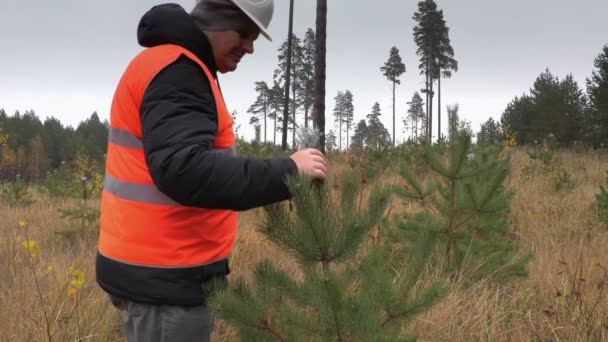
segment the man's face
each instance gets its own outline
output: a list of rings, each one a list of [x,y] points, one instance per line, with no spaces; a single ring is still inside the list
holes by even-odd
[[[256,27],[249,27],[241,30],[227,31],[212,31],[207,33],[213,49],[213,54],[217,68],[220,73],[226,73],[236,70],[238,64],[245,54],[254,52],[253,42],[259,37],[259,29]]]

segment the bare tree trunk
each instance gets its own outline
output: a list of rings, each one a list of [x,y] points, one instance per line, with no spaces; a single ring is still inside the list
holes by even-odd
[[[349,136],[350,126],[350,122],[347,122],[347,138],[346,149],[350,148],[349,147]]]
[[[283,119],[282,142],[282,150],[285,151],[287,150],[287,133],[288,127],[289,105],[290,76],[291,72],[292,48],[293,17],[294,0],[290,0],[290,13],[289,17],[288,40],[288,44],[287,61],[286,70],[285,95],[283,113]]]
[[[439,73],[438,84],[438,140],[441,139],[441,72]]]
[[[395,147],[395,110],[395,81],[393,81],[393,140],[393,147]]]
[[[434,79],[433,81],[432,75],[430,79],[429,100],[429,130],[428,128],[429,134],[429,142],[432,142],[432,135],[433,115],[433,85]]]
[[[292,148],[295,149],[296,147],[296,126],[297,128],[296,121],[296,108],[297,110],[296,101],[296,89],[297,85],[295,77],[296,73],[295,66],[296,68],[295,63],[293,63],[294,83],[292,89],[293,102],[293,106],[292,111],[293,109],[292,121],[293,119],[292,128],[293,128],[292,135]]]
[[[339,151],[341,151],[341,147],[342,137],[341,135],[342,131],[342,118],[340,115],[339,122]]]
[[[425,71],[426,77],[425,91],[426,99],[426,103],[425,101],[426,108],[425,117],[426,115],[425,126],[425,134],[427,137],[430,136],[429,129],[429,120],[430,122],[429,115],[429,94],[430,96],[429,89],[429,76],[430,78],[429,69],[429,62],[427,58],[426,67],[426,73]]]
[[[265,101],[264,110],[264,143],[266,143],[267,139],[267,135],[266,137],[267,131],[267,107],[268,105]]]
[[[318,129],[320,134],[319,148],[323,154],[325,151],[325,100],[326,60],[326,38],[327,34],[326,30],[327,24],[327,0],[317,0],[316,23],[316,37],[315,70],[315,96],[313,113],[314,121],[314,127]]]

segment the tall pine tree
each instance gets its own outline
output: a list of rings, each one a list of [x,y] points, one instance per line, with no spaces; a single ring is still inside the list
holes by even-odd
[[[362,149],[366,147],[367,140],[368,134],[368,128],[367,124],[365,120],[360,120],[357,124],[353,135],[351,143],[350,148],[355,149]]]
[[[247,112],[252,114],[252,118],[255,118],[259,121],[263,117],[264,133],[264,137],[263,141],[266,142],[267,136],[267,119],[270,113],[271,109],[271,105],[272,96],[271,91],[266,82],[262,81],[259,82],[255,82],[255,90],[258,94],[255,102],[250,107]]]
[[[378,150],[387,147],[391,145],[391,139],[390,134],[383,124],[380,120],[381,113],[380,104],[376,101],[372,107],[372,111],[367,115],[368,120],[367,127],[367,136],[366,140],[367,146],[373,149]]]
[[[310,114],[310,110],[314,102],[314,85],[315,63],[315,32],[310,28],[306,31],[302,47],[302,67],[298,74],[300,86],[298,91],[302,92],[298,95],[302,98],[302,104],[304,111],[304,126],[307,130],[309,122],[313,119]]]
[[[338,150],[341,151],[342,149],[342,133],[343,129],[342,129],[345,116],[343,107],[344,101],[344,93],[341,91],[339,91],[334,99],[335,101],[335,106],[333,112],[335,119],[335,124],[337,128],[338,132]]]
[[[293,30],[293,22],[294,0],[290,0],[289,13],[289,17],[288,36],[285,49],[284,67],[280,67],[284,74],[285,81],[284,90],[285,92],[283,106],[283,119],[282,142],[282,150],[287,151],[287,131],[288,127],[289,105],[289,94],[291,78],[291,71],[293,48],[292,50]],[[281,62],[282,53],[279,56],[279,61]]]
[[[393,131],[392,138],[393,148],[395,145],[396,137],[396,133],[395,128],[396,124],[395,115],[396,117],[395,108],[395,90],[396,84],[400,84],[399,78],[402,74],[406,72],[406,67],[401,58],[399,54],[399,49],[394,45],[389,52],[389,58],[381,68],[384,76],[392,83],[393,97]]]
[[[418,134],[418,123],[420,120],[424,120],[424,113],[423,100],[417,90],[413,95],[411,101],[406,103],[409,107],[407,112],[409,121],[411,122],[411,126],[412,132],[411,136],[413,140],[417,140]]]
[[[425,135],[432,141],[432,100],[434,95],[433,88],[434,81],[439,77],[439,58],[442,53],[442,48],[445,36],[445,23],[443,20],[441,12],[437,10],[437,4],[432,0],[426,0],[418,2],[418,11],[414,13],[413,18],[417,24],[414,28],[414,40],[417,46],[417,53],[420,57],[420,65],[419,63],[420,74],[424,74],[426,78],[424,93],[426,94],[426,104],[427,108],[426,113],[427,117],[426,122],[427,131]]]

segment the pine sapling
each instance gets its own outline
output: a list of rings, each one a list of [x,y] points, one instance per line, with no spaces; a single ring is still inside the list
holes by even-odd
[[[401,239],[415,243],[423,236],[436,240],[434,243],[439,251],[436,255],[437,261],[447,275],[459,277],[468,282],[491,277],[503,282],[514,276],[523,276],[527,274],[525,268],[532,255],[516,257],[516,247],[513,241],[509,239],[510,227],[508,216],[511,206],[512,193],[503,184],[509,172],[508,160],[501,159],[499,152],[491,147],[472,148],[469,135],[459,134],[448,147],[446,159],[431,147],[425,146],[424,159],[430,168],[434,180],[425,185],[420,182],[407,162],[403,163],[400,172],[402,178],[408,183],[408,188],[396,187],[395,191],[401,198],[421,202],[423,210],[415,213],[411,213],[400,221]]]
[[[21,178],[19,174],[17,174],[15,180],[7,183],[0,190],[0,198],[10,207],[27,207],[31,205],[34,201],[29,191],[29,184]]]
[[[438,282],[419,290],[413,291],[426,261],[422,244],[414,246],[409,258],[404,260],[394,260],[386,244],[366,244],[367,236],[382,220],[390,194],[385,188],[375,187],[367,199],[367,204],[363,209],[358,207],[359,183],[353,175],[343,175],[340,185],[323,184],[316,186],[310,181],[300,177],[290,177],[288,184],[293,196],[294,208],[291,212],[284,203],[264,207],[266,220],[259,228],[264,235],[294,258],[303,274],[303,280],[296,280],[267,259],[256,265],[254,285],[238,279],[235,286],[215,291],[210,302],[211,309],[221,318],[237,327],[242,341],[410,341],[416,338],[403,331],[407,323],[414,317],[429,308],[446,294],[446,288]],[[413,262],[407,274],[397,274],[394,266]]]

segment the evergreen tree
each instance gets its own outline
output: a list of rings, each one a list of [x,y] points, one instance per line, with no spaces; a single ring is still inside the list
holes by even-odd
[[[56,117],[48,117],[43,124],[42,138],[45,150],[48,154],[48,157],[50,161],[50,166],[54,169],[58,168],[61,164],[61,162],[72,158],[75,153],[74,147],[71,143],[71,136],[68,131]]]
[[[346,146],[350,145],[349,144],[349,139],[350,125],[352,124],[354,112],[353,99],[352,93],[348,90],[343,92],[339,91],[334,99],[335,101],[335,106],[333,112],[335,119],[335,124],[338,131],[338,149],[342,150],[341,146],[343,141],[342,132],[346,132],[346,139],[347,137]]]
[[[433,178],[437,180],[424,186],[414,174],[411,167],[404,162],[399,172],[408,185],[408,189],[396,187],[395,192],[405,199],[420,201],[422,209],[418,212],[409,214],[406,219],[401,222],[400,231],[404,240],[414,242],[430,237],[438,248],[436,265],[442,265],[446,275],[460,277],[468,284],[489,277],[501,282],[508,280],[513,277],[526,275],[526,266],[532,255],[516,257],[517,247],[509,237],[510,225],[508,218],[513,193],[503,185],[509,171],[509,162],[501,157],[497,149],[490,147],[472,147],[470,135],[457,133],[449,145],[446,162],[430,145],[424,145],[424,160],[433,172]]]
[[[423,101],[419,93],[416,91],[412,97],[411,101],[406,103],[409,107],[408,112],[408,117],[411,123],[412,133],[412,139],[417,139],[418,135],[418,121],[424,119],[424,114]]]
[[[276,145],[276,138],[277,132],[282,132],[281,126],[278,125],[278,123],[282,122],[282,118],[280,115],[282,110],[283,102],[283,91],[279,83],[275,79],[273,87],[270,91],[270,99],[269,97],[271,111],[268,117],[273,120],[273,145]]]
[[[554,133],[559,141],[566,145],[570,145],[575,142],[583,140],[584,132],[584,125],[586,104],[587,100],[583,92],[574,79],[572,74],[568,74],[559,84],[561,96],[560,97],[560,116],[556,123]]]
[[[338,150],[341,151],[342,149],[342,124],[344,117],[344,110],[342,109],[344,93],[338,90],[338,94],[334,98],[335,103],[334,108],[334,124],[338,130]]]
[[[533,142],[538,139],[538,134],[531,128],[538,126],[538,121],[535,117],[534,109],[534,105],[532,97],[526,94],[523,94],[519,97],[515,97],[507,106],[501,117],[501,125],[504,127],[509,126],[516,137],[517,144],[528,144]],[[531,124],[534,122],[534,126]]]
[[[584,115],[586,100],[582,91],[573,79],[572,75],[568,75],[561,81],[547,69],[538,76],[530,90],[530,95],[524,94],[510,102],[502,115],[501,120],[502,125],[510,127],[516,137],[518,144],[525,144],[542,141],[551,134],[555,136],[559,144],[565,146],[570,145],[576,141],[582,141],[584,134],[583,129]]]
[[[354,134],[352,138],[351,145],[349,146],[353,149],[362,149],[367,145],[368,129],[367,124],[365,120],[360,120],[356,126]]]
[[[344,101],[343,99],[344,95],[343,91],[339,91],[334,99],[335,101],[335,105],[334,109],[333,114],[335,118],[335,124],[337,128],[338,132],[338,150],[340,151],[342,150],[341,146],[342,140],[342,131],[343,131],[342,127],[344,119],[344,111],[343,107]]]
[[[481,125],[480,131],[477,135],[477,140],[478,144],[487,145],[491,146],[492,145],[496,146],[501,144],[503,140],[502,130],[499,123],[493,120],[493,118],[489,118],[486,122]]]
[[[592,72],[592,76],[586,80],[587,90],[587,95],[589,99],[589,107],[587,131],[591,142],[596,146],[608,146],[608,44],[603,47],[602,52],[595,58],[594,63],[595,70]]]
[[[298,76],[302,67],[303,52],[300,39],[294,34],[291,35],[293,36],[283,43],[279,49],[279,56],[278,54],[279,65],[274,74],[275,81],[285,84],[283,89],[284,93],[283,102],[283,120],[289,124],[283,130],[292,130],[292,142],[295,138],[296,120],[295,115],[302,102],[297,95],[302,93],[301,86]],[[289,67],[290,73],[286,72]],[[287,132],[282,134],[287,134]]]
[[[354,119],[354,113],[353,94],[348,90],[346,90],[343,95],[343,102],[342,106],[344,118],[343,119],[346,126],[346,146],[348,147],[350,143],[349,136],[352,123]]]
[[[259,121],[261,116],[263,118],[264,132],[264,138],[263,140],[266,144],[267,134],[267,119],[270,113],[271,109],[271,100],[272,96],[271,91],[266,82],[262,81],[258,82],[255,82],[255,90],[258,94],[255,102],[250,107],[247,112],[252,114],[252,119],[255,117]]]
[[[232,289],[213,291],[210,307],[219,317],[237,326],[242,341],[302,341],[309,340],[338,341],[410,341],[416,338],[403,333],[403,328],[413,317],[429,308],[446,294],[446,287],[439,282],[418,290],[413,289],[426,265],[428,258],[413,258],[412,256],[424,256],[425,251],[417,245],[411,247],[407,254],[409,258],[395,261],[391,256],[388,244],[375,244],[364,248],[364,241],[381,220],[389,199],[385,189],[373,188],[365,206],[360,205],[364,199],[356,178],[346,174],[339,184],[324,184],[315,189],[307,179],[291,178],[288,182],[295,206],[295,213],[282,203],[265,207],[266,221],[260,228],[262,233],[296,259],[303,274],[302,281],[297,281],[265,259],[255,269],[255,286],[248,286],[240,278]],[[397,264],[402,267],[404,260],[408,265],[407,271],[397,278],[394,268]],[[334,188],[339,188],[339,194],[332,193]]]
[[[75,138],[76,146],[83,147],[84,151],[83,152],[95,161],[102,161],[106,152],[109,130],[109,123],[107,122],[102,123],[99,118],[98,114],[95,112],[86,120],[81,122],[76,129],[75,134]]]
[[[337,142],[336,144],[337,138],[333,130],[330,130],[327,135],[326,140],[326,150],[329,152],[335,151],[338,147]]]
[[[0,147],[4,145],[7,141],[8,140],[8,136],[6,134],[5,135],[2,127],[0,124]]]
[[[392,138],[393,148],[395,145],[395,141],[396,135],[395,128],[396,124],[395,115],[395,88],[396,84],[400,84],[399,78],[406,70],[406,66],[402,62],[402,60],[399,54],[399,50],[395,45],[390,49],[389,58],[381,68],[383,74],[388,80],[392,82],[393,98],[393,131]]]
[[[37,115],[33,110],[28,110],[22,114],[18,111],[11,117],[8,118],[5,127],[10,134],[8,142],[11,147],[16,150],[21,147],[26,149],[35,136],[42,134],[42,124]]]
[[[368,120],[367,129],[367,133],[366,143],[368,147],[378,150],[379,149],[390,146],[391,142],[390,135],[388,131],[380,120],[381,112],[379,103],[375,102],[371,112],[367,116]]]
[[[302,104],[304,111],[304,126],[306,130],[312,117],[309,113],[314,101],[314,84],[315,62],[315,33],[310,27],[306,32],[302,47],[302,66],[300,71],[298,74],[300,87],[298,88],[300,92],[299,97],[302,98]]]
[[[278,69],[283,73],[285,80],[285,84],[284,88],[285,92],[283,106],[283,119],[282,142],[282,150],[287,151],[287,132],[288,126],[289,104],[289,95],[291,78],[293,46],[292,44],[293,36],[293,22],[294,0],[290,0],[290,6],[288,32],[288,38],[284,49],[285,55],[279,53],[279,60],[281,64],[281,57],[284,56],[284,62],[285,66]],[[294,122],[294,132],[295,130],[295,120]],[[281,49],[283,49],[282,45]]]
[[[439,65],[439,57],[442,53],[442,45],[445,41],[445,23],[443,20],[442,12],[438,11],[436,3],[432,0],[425,0],[418,3],[418,11],[414,13],[413,18],[417,24],[414,28],[414,40],[417,46],[417,53],[420,57],[420,65],[419,63],[420,74],[426,75],[426,80],[424,92],[427,98],[425,102],[427,106],[426,115],[427,115],[426,122],[427,132],[424,134],[432,141],[432,108],[433,86],[434,80],[438,78]]]
[[[453,71],[458,71],[458,63],[454,58],[454,50],[450,43],[449,30],[443,17],[443,11],[439,11],[438,17],[438,24],[441,28],[442,35],[441,37],[439,53],[437,64],[438,70],[437,69],[438,92],[438,103],[437,107],[438,111],[438,139],[441,139],[441,108],[442,110],[441,101],[441,78],[443,77],[447,78],[451,77]]]

